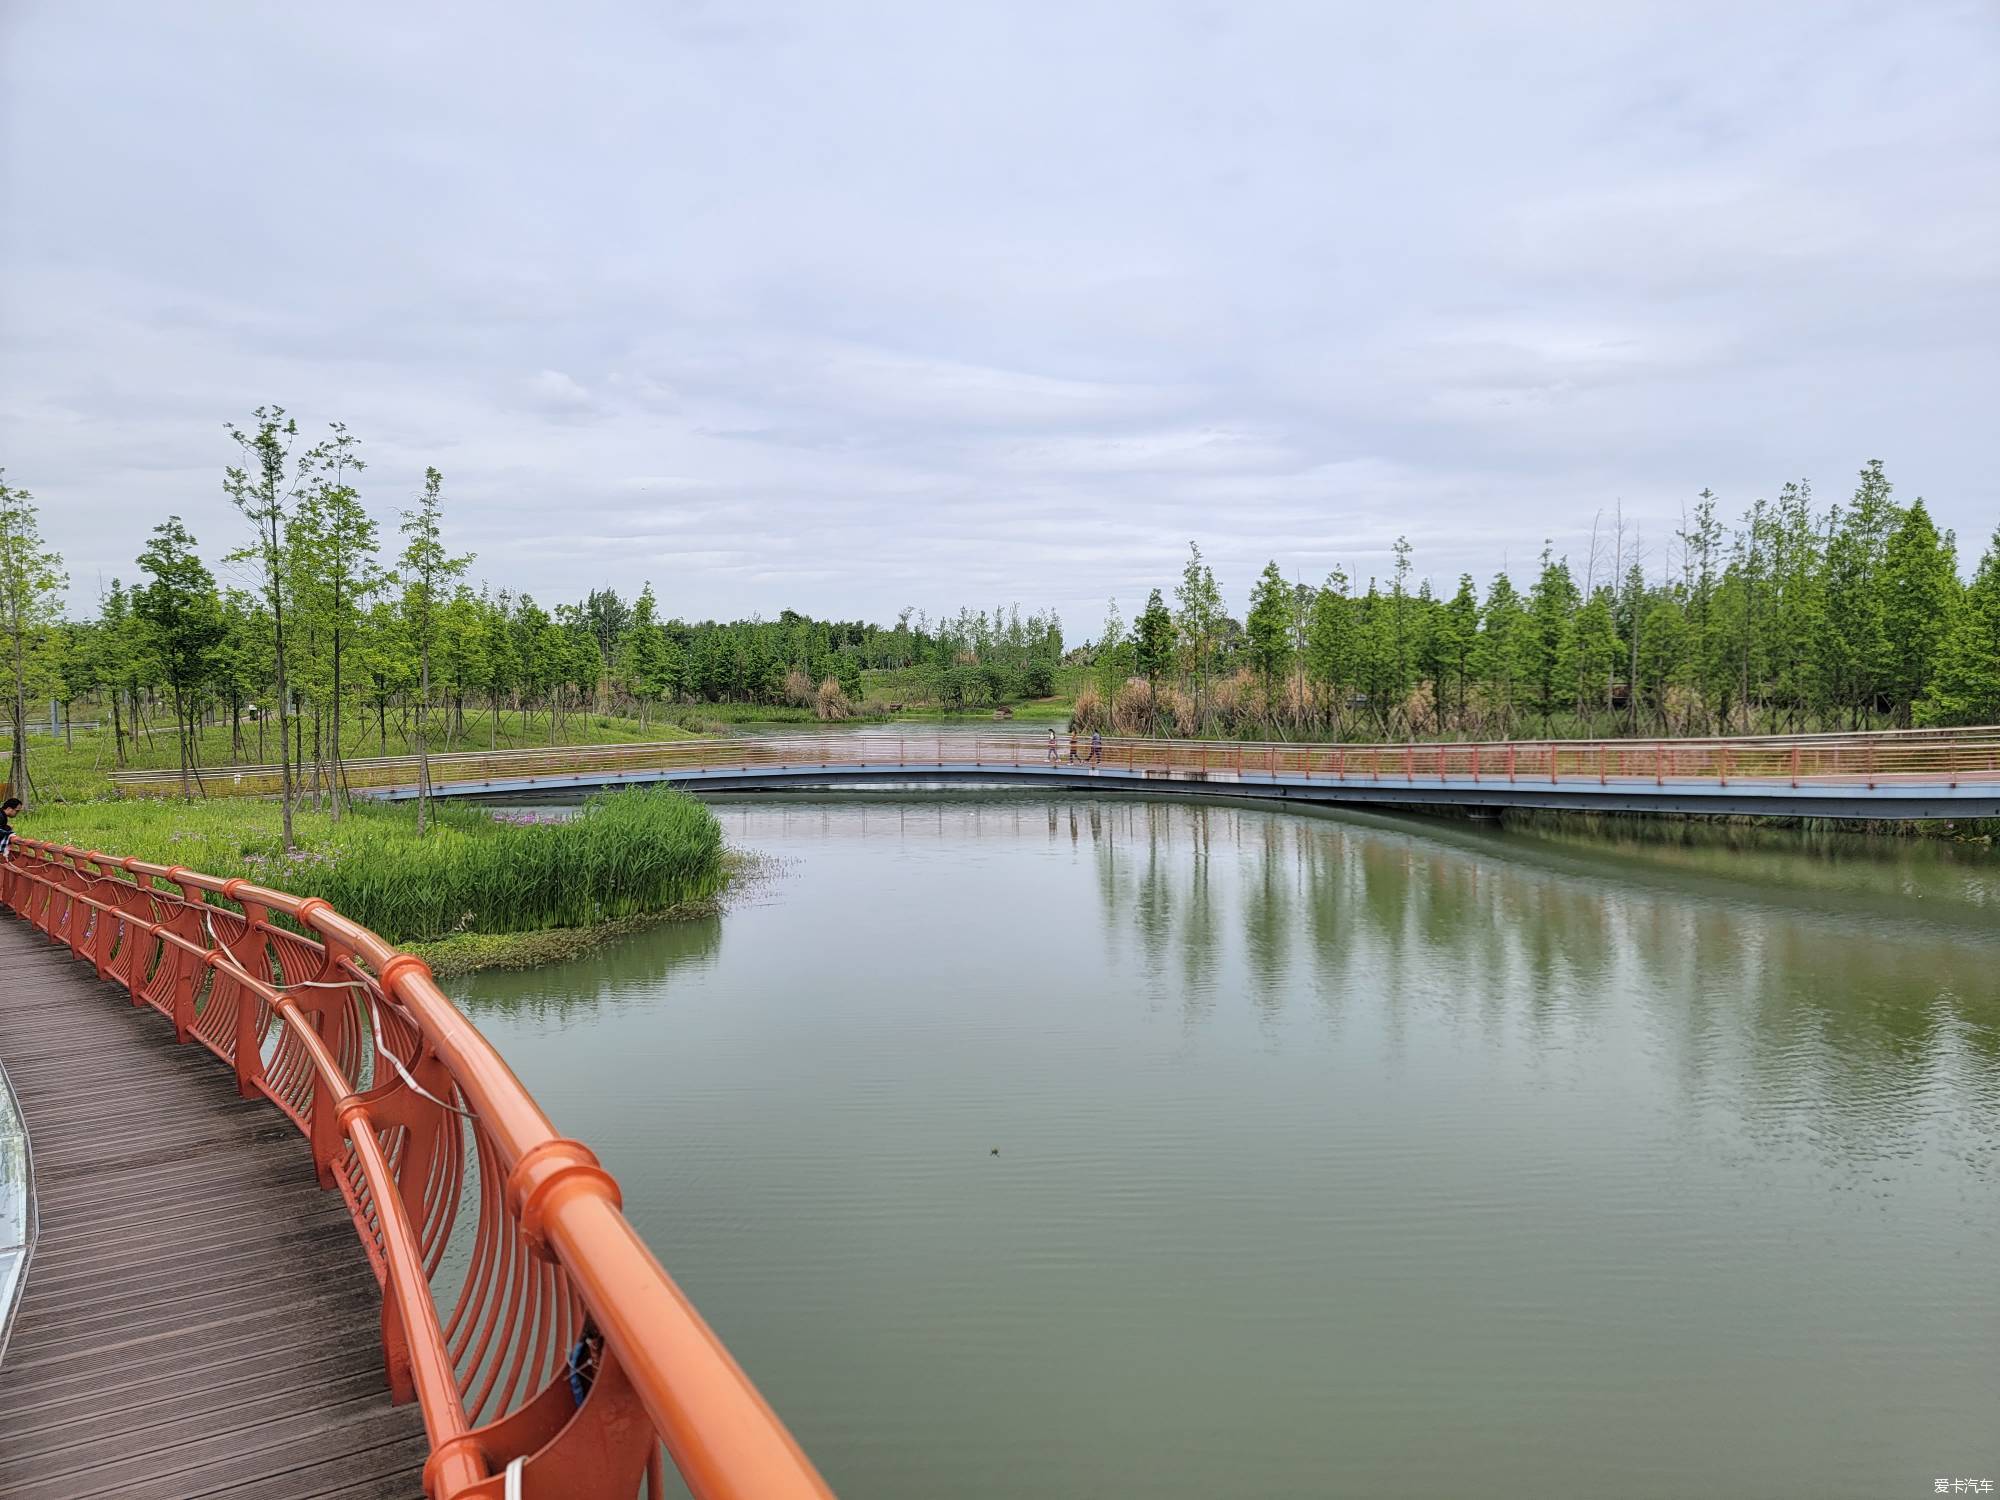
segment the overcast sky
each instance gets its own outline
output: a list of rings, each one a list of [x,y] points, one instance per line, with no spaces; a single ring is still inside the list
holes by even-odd
[[[314,431],[340,417],[366,442],[366,499],[388,517],[440,466],[455,543],[480,555],[474,574],[552,600],[651,578],[671,613],[868,615],[1010,601],[1059,607],[1074,638],[1094,632],[1112,593],[1129,616],[1199,538],[1236,609],[1267,557],[1304,577],[1381,571],[1399,531],[1435,580],[1529,566],[1546,536],[1582,567],[1593,516],[1622,502],[1657,566],[1681,505],[1709,484],[1730,512],[1800,475],[1830,499],[1875,455],[1976,553],[2000,517],[1993,437],[2000,331],[2000,8],[1980,3],[1559,5],[1043,3],[288,5],[0,3],[0,465],[36,495],[83,603],[131,564],[150,525],[178,511],[215,558],[248,534],[220,492],[225,420],[275,400]]]

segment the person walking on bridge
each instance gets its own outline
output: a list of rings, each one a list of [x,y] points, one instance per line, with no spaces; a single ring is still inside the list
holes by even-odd
[[[1052,768],[1058,763],[1059,751],[1057,732],[1054,728],[1050,728],[1047,749],[1047,759],[1049,764]]]
[[[1094,728],[1090,737],[1089,756],[1089,761],[1094,769],[1101,768],[1103,751],[1101,732]]]

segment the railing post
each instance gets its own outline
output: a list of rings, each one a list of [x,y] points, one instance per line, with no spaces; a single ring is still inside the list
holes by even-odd
[[[263,1020],[261,1000],[256,993],[239,983],[234,1030],[233,1068],[240,1095],[251,1098],[258,1094],[264,1077],[262,1051]],[[246,929],[238,951],[233,954],[238,964],[256,978],[268,983],[271,979],[270,962],[263,934],[270,915],[267,906],[242,900]],[[240,890],[243,882],[231,881],[224,892],[231,895],[230,886]]]
[[[1511,784],[1516,781],[1516,766],[1518,745],[1514,742],[1508,742],[1506,762],[1508,779]]]

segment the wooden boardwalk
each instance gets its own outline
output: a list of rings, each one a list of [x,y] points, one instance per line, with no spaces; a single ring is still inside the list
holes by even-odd
[[[0,1495],[15,1500],[97,1497],[154,1500],[253,1495],[271,1500],[324,1496],[417,1497],[427,1447],[417,1406],[391,1406],[384,1380],[377,1286],[339,1194],[317,1187],[307,1142],[269,1102],[240,1098],[231,1072],[200,1045],[176,1046],[168,1019],[130,999],[11,913],[0,908],[0,1048],[30,1130],[42,1227],[10,1347],[0,1368]]]

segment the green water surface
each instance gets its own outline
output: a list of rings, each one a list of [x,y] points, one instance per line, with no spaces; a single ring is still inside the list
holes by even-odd
[[[1528,830],[1180,802],[885,793],[717,803],[730,842],[768,860],[721,918],[654,931],[560,970],[469,978],[453,987],[562,1128],[591,1142],[623,1183],[629,1213],[844,1496],[865,1497],[1567,1496],[1920,1496],[1940,1477],[2000,1476],[2000,857],[1989,851],[1759,833],[1692,835],[1667,825]]]

